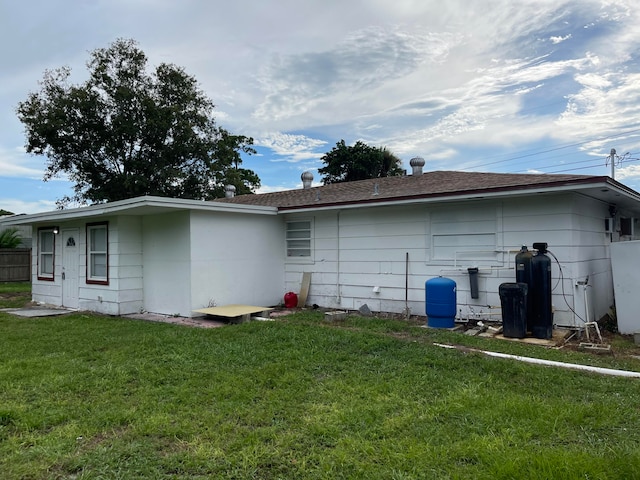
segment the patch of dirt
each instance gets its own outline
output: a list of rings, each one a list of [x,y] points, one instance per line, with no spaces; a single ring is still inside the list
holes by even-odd
[[[31,297],[30,294],[25,293],[21,292],[8,292],[4,293],[0,293],[0,299],[5,300],[14,300],[23,298],[29,301],[30,301]]]

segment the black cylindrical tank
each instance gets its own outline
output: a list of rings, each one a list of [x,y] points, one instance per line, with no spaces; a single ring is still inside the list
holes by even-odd
[[[530,321],[531,323],[533,320],[533,304],[531,301],[531,293],[534,287],[533,282],[531,261],[534,255],[533,251],[528,250],[527,246],[523,245],[521,249],[515,257],[516,277],[516,282],[528,284],[528,291],[526,305],[526,317],[525,319],[527,324],[526,328],[530,333],[531,329]]]
[[[552,337],[553,322],[552,303],[551,272],[551,260],[546,254],[546,244],[542,243],[537,243],[533,246],[538,250],[536,255],[531,258],[531,278],[533,288],[530,288],[528,293],[531,304],[532,314],[532,319],[528,322],[532,335],[537,338],[548,339]]]
[[[503,330],[504,337],[513,338],[524,338],[526,335],[526,311],[528,284],[519,282],[517,283],[504,283],[499,286],[499,292],[501,303]]]

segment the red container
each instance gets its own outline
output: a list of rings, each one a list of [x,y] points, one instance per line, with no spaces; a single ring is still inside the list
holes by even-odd
[[[293,308],[297,307],[298,302],[298,298],[296,293],[292,292],[287,292],[284,296],[284,304],[285,308]]]

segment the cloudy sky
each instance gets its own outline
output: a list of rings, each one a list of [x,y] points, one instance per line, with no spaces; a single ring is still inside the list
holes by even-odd
[[[23,125],[16,119],[15,106],[37,88],[44,70],[69,65],[73,81],[82,82],[90,50],[106,47],[118,38],[135,38],[153,66],[163,62],[177,64],[199,80],[200,86],[215,103],[218,123],[230,132],[254,137],[259,154],[244,159],[243,166],[258,172],[264,192],[299,187],[301,172],[323,166],[319,158],[343,138],[350,145],[359,140],[391,150],[409,167],[409,160],[416,155],[426,159],[425,170],[568,173],[610,175],[610,149],[616,148],[615,179],[640,191],[640,11],[635,0],[472,0],[236,0],[232,1],[206,0],[23,0],[19,2],[0,0],[0,208],[23,214],[55,209],[55,200],[73,191],[64,178],[42,182],[46,159],[25,154]]]

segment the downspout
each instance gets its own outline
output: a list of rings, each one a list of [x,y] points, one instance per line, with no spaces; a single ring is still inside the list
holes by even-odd
[[[341,303],[340,278],[340,215],[341,211],[338,209],[336,216],[337,221],[336,234],[337,247],[336,248],[336,300],[338,307]]]

